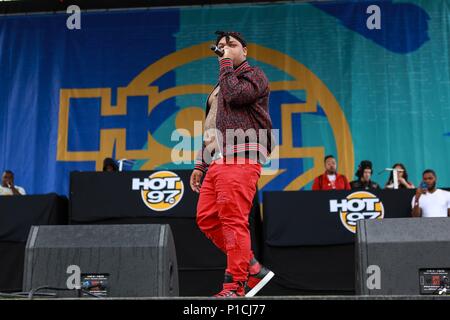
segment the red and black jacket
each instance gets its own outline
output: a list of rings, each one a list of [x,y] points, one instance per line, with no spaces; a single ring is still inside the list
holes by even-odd
[[[271,133],[272,125],[268,107],[270,90],[269,87],[269,82],[263,71],[259,68],[250,66],[246,60],[238,67],[234,69],[231,59],[225,58],[220,61],[219,83],[220,87],[219,93],[217,98],[218,102],[216,120],[216,127],[221,133],[223,137],[222,149],[222,153],[225,157],[242,155],[248,157],[249,151],[251,151],[258,156],[257,160],[261,163],[265,162],[271,151],[273,142]],[[229,129],[234,130],[242,129],[242,133],[253,128],[257,134],[256,139],[247,137],[244,139],[237,139],[231,144],[227,144],[226,134]],[[195,168],[205,172],[210,164],[212,155],[205,156],[205,144],[203,143],[202,148],[197,155],[195,163]],[[264,133],[265,137],[261,136],[259,129],[266,129]],[[209,107],[207,104],[206,113],[206,117],[209,111]]]
[[[336,173],[336,179],[333,184],[333,182],[329,181],[328,177],[326,171],[325,173],[315,178],[313,183],[312,190],[350,190],[351,188],[347,178],[343,175]]]

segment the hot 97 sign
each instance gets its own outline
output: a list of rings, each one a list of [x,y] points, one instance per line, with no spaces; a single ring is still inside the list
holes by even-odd
[[[384,219],[384,208],[383,204],[378,197],[371,193],[364,191],[350,193],[345,199],[339,199],[341,200],[334,199],[330,200],[329,204],[330,208],[330,213],[339,213],[340,219],[345,228],[351,232],[356,234],[356,224],[358,220],[365,219]]]
[[[159,171],[152,174],[147,178],[141,179],[137,178],[133,178],[132,183],[132,190],[141,192],[141,196],[144,203],[147,207],[155,211],[165,211],[173,208],[181,201],[184,191],[184,185],[182,180],[176,173],[169,171]]]

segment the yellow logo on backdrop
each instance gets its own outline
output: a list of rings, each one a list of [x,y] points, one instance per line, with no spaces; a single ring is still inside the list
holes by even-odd
[[[152,170],[163,164],[171,163],[171,148],[159,143],[148,131],[146,148],[135,150],[126,149],[126,139],[127,133],[125,128],[111,129],[100,129],[99,151],[68,151],[69,121],[70,99],[97,98],[101,99],[101,116],[120,116],[127,115],[127,98],[133,96],[148,97],[148,115],[157,106],[168,99],[179,96],[191,94],[208,94],[214,87],[206,84],[189,84],[161,90],[153,83],[169,72],[194,61],[210,58],[209,42],[183,49],[166,56],[147,67],[126,86],[117,89],[117,105],[111,105],[111,88],[73,88],[60,90],[60,105],[57,156],[57,161],[96,161],[96,170],[101,170],[103,159],[112,155],[114,149],[116,158],[145,160],[141,170]],[[317,76],[302,64],[281,52],[255,44],[248,44],[249,57],[283,71],[294,80],[272,81],[270,85],[271,91],[293,91],[304,90],[306,94],[306,102],[281,104],[281,136],[282,142],[273,153],[281,159],[309,158],[313,160],[313,166],[285,185],[284,190],[299,190],[323,171],[323,159],[325,152],[323,146],[294,147],[293,140],[292,116],[296,113],[315,113],[319,104],[325,112],[334,136],[340,172],[348,176],[352,176],[354,164],[353,143],[349,127],[344,114],[334,96]],[[204,120],[203,107],[193,106],[178,111],[175,121],[177,129],[191,128],[195,120]],[[261,188],[286,170],[279,169],[261,176],[258,187]],[[191,151],[191,159],[195,158],[196,151]]]

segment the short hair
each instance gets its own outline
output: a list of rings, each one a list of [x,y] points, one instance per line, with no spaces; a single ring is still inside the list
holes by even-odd
[[[247,43],[242,34],[238,32],[232,31],[216,31],[215,34],[217,35],[216,42],[216,47],[220,41],[223,37],[226,37],[227,44],[230,36],[234,38],[239,41],[242,45],[243,47],[247,47]]]
[[[327,155],[328,156],[325,156],[324,161],[325,163],[328,159],[332,158],[334,159],[336,158],[332,155]]]
[[[422,176],[428,173],[430,173],[435,177],[437,177],[435,171],[431,169],[426,169],[425,171],[424,169]]]
[[[5,173],[10,174],[14,177],[14,173],[10,170],[4,170],[3,174],[7,174]]]

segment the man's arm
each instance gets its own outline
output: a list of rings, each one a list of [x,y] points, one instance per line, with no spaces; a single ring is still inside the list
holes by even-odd
[[[11,188],[11,189],[13,193],[13,195],[23,195],[14,187]]]
[[[450,191],[448,191],[447,194],[448,200],[447,204],[448,208],[448,217],[450,217]]]
[[[344,180],[345,188],[345,190],[351,190],[351,187],[349,182],[346,176],[343,176]]]
[[[194,169],[202,171],[204,174],[207,171],[209,164],[205,162],[204,157],[204,153],[206,146],[205,142],[202,143],[202,147],[198,152],[195,161],[195,165]]]
[[[413,208],[412,212],[412,216],[415,217],[422,217],[422,212],[420,208],[418,203],[416,203]]]
[[[420,197],[422,193],[420,189],[418,188],[416,191],[416,195],[414,196],[413,201],[412,217],[422,217],[422,210],[420,209],[419,202]]]
[[[8,186],[12,192],[14,196],[15,195],[22,195],[17,188],[15,188],[14,184],[9,184]]]
[[[232,60],[228,58],[225,58],[220,61],[220,68],[219,83],[223,98],[233,107],[243,106],[248,105],[254,102],[268,90],[268,80],[264,73],[258,69],[255,69],[247,74],[243,75],[239,80],[234,72]]]
[[[199,193],[200,193],[201,183],[202,178],[206,172],[209,165],[205,162],[203,157],[206,146],[204,142],[203,141],[202,146],[202,147],[197,154],[195,161],[195,166],[190,178],[190,185],[193,191]]]
[[[320,190],[319,182],[319,178],[317,176],[314,180],[312,187],[312,190],[315,191]]]

